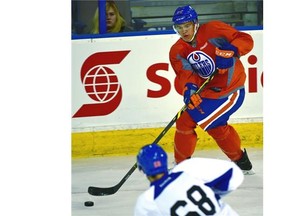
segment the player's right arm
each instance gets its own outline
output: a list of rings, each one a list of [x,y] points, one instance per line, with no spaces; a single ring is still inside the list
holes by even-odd
[[[184,88],[187,83],[193,83],[198,86],[200,86],[203,81],[193,70],[191,65],[186,58],[185,51],[186,47],[184,46],[188,46],[185,42],[179,41],[178,42],[174,44],[171,48],[169,53],[169,57],[170,63],[176,75],[176,80],[175,78],[176,83],[180,88],[180,92],[183,92]]]

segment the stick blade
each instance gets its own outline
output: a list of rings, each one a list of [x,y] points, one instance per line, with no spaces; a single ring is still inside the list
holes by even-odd
[[[117,192],[117,188],[113,187],[106,188],[102,188],[91,186],[89,187],[88,188],[88,192],[90,195],[97,196],[104,196],[111,195]]]
[[[92,186],[88,187],[88,192],[90,195],[97,196],[104,196],[111,195],[117,192],[120,188],[126,181],[129,177],[135,170],[137,167],[137,163],[135,163],[121,180],[119,183],[114,186],[105,188],[96,187]]]

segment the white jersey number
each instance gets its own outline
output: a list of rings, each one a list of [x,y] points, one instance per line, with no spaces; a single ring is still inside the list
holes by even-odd
[[[213,215],[216,213],[214,204],[212,202],[206,195],[206,194],[199,186],[195,185],[194,184],[187,192],[187,196],[190,201],[195,205],[206,215]],[[179,200],[181,201],[177,201],[172,207],[170,211],[171,216],[178,216],[178,214],[176,212],[178,208],[183,207],[187,204],[187,202],[183,200]],[[196,212],[189,212],[185,215],[188,216],[198,216],[200,215]],[[208,208],[207,209],[207,204],[210,207]],[[193,196],[194,194],[194,198]],[[197,196],[197,200],[196,198]]]

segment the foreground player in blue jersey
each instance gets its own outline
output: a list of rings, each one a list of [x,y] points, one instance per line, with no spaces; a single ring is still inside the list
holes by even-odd
[[[157,144],[151,144],[142,147],[137,156],[137,163],[139,170],[144,172],[150,182],[150,188],[140,195],[137,201],[134,212],[134,216],[163,216],[190,215],[196,216],[209,215],[234,216],[238,215],[229,205],[222,201],[222,197],[237,189],[243,181],[244,177],[243,173],[239,167],[233,162],[218,159],[200,158],[193,157],[185,160],[175,166],[172,170],[168,171],[168,160],[167,155],[163,149]]]

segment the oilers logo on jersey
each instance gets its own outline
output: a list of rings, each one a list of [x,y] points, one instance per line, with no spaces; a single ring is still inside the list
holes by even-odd
[[[194,71],[197,73],[203,78],[207,79],[215,70],[215,64],[212,58],[205,53],[201,51],[193,51],[188,55],[187,59],[191,65]]]

